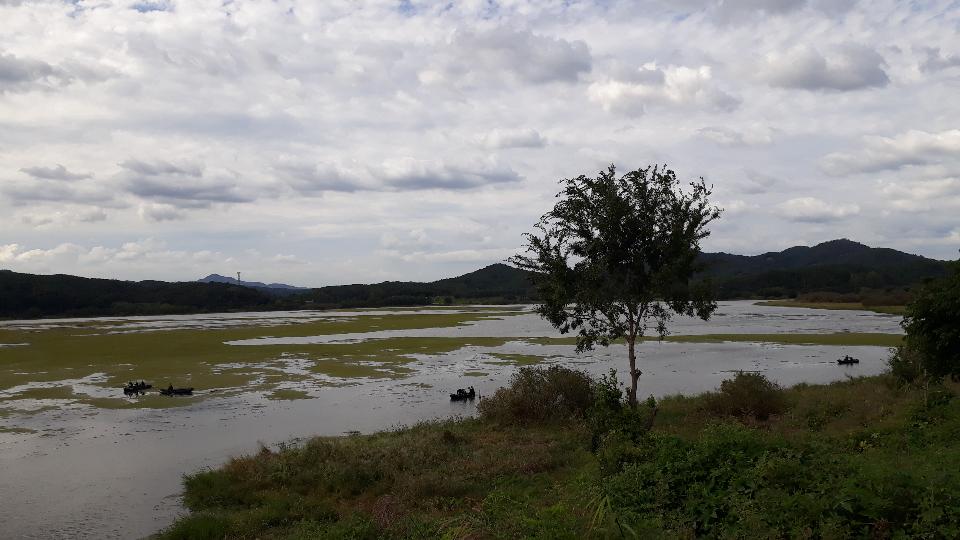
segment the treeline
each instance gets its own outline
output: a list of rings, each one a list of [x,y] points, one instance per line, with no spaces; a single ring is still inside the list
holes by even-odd
[[[846,294],[847,301],[863,301],[882,298],[886,301],[905,296],[907,290],[927,279],[946,275],[948,263],[886,248],[873,248],[847,240],[835,240],[810,247],[794,247],[783,251],[751,256],[711,253],[702,255],[707,270],[702,275],[713,280],[718,296],[723,299],[754,298],[792,298],[804,295],[838,298]]]
[[[429,283],[409,282],[390,282],[322,287],[299,292],[250,287],[221,283],[144,281],[138,282],[87,278],[65,275],[36,275],[0,270],[0,318],[13,319],[23,318],[152,315],[240,311],[353,308],[464,303],[501,303],[528,302],[535,299],[532,285],[526,273],[501,264],[496,264],[465,275]]]
[[[529,273],[503,264],[494,264],[468,274],[427,283],[417,282],[384,282],[380,284],[331,286],[315,289],[303,296],[315,306],[324,307],[358,307],[403,306],[462,303],[509,303],[535,301],[536,295]]]
[[[33,275],[1,270],[0,275],[0,318],[72,317],[122,315],[149,315],[227,311],[247,309],[270,309],[279,304],[276,299],[255,289],[233,285],[186,282],[171,283],[158,281],[144,281],[138,282],[87,278],[65,275]]]
[[[0,318],[29,318],[59,316],[145,315],[250,310],[328,309],[466,303],[524,303],[538,300],[529,272],[501,264],[495,264],[461,276],[430,282],[392,282],[330,286],[294,292],[219,283],[142,281],[138,282],[85,278],[63,275],[43,276],[0,271]],[[925,280],[946,275],[948,263],[890,249],[873,248],[847,240],[836,240],[811,247],[796,247],[755,256],[708,253],[701,255],[705,268],[699,277],[711,279],[719,299],[768,298],[803,298],[809,301],[838,301],[880,305],[904,304],[909,298],[909,290]]]

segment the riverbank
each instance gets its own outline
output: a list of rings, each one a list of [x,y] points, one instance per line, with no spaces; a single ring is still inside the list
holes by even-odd
[[[591,419],[521,426],[487,418],[440,421],[371,435],[312,439],[297,445],[283,445],[229,461],[225,466],[185,477],[185,504],[192,512],[161,534],[160,538],[437,538],[480,538],[620,536],[658,537],[736,535],[752,537],[787,536],[894,536],[900,533],[955,537],[960,530],[960,479],[954,467],[960,457],[960,400],[953,397],[960,386],[954,383],[933,391],[899,387],[883,374],[824,385],[799,385],[782,392],[782,411],[762,421],[751,415],[724,416],[717,393],[661,399],[652,432],[634,441],[608,435],[595,453],[591,451]]]
[[[882,314],[897,315],[904,315],[906,311],[906,305],[868,305],[858,302],[812,302],[789,300],[768,300],[756,302],[756,305],[779,307],[785,307],[836,310],[846,310],[869,311]]]

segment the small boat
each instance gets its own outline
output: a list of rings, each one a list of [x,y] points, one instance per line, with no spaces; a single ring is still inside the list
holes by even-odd
[[[160,389],[160,394],[167,396],[187,396],[192,395],[194,389],[193,387],[183,388],[175,388],[171,386],[165,389]]]
[[[846,355],[842,358],[837,360],[838,365],[851,365],[859,363],[859,359]]]
[[[465,391],[464,389],[458,389],[456,393],[451,393],[450,396],[451,401],[461,401],[474,400],[476,396],[476,393],[473,387],[469,387],[469,391]]]
[[[145,393],[146,390],[152,388],[152,384],[148,384],[143,381],[135,382],[130,381],[123,387],[123,391],[125,395],[136,395]]]

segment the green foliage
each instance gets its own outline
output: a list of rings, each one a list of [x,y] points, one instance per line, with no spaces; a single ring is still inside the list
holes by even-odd
[[[778,384],[766,378],[763,374],[739,371],[734,378],[723,381],[718,392],[709,394],[707,401],[706,409],[713,413],[721,416],[752,417],[758,420],[767,420],[770,416],[783,413],[786,408],[786,403],[783,390]]]
[[[651,407],[630,408],[613,373],[595,382],[586,424],[602,433],[595,454],[586,451],[591,434],[580,422],[528,424],[520,428],[483,419],[420,425],[388,433],[314,440],[233,460],[224,467],[187,477],[186,503],[193,512],[163,533],[160,538],[747,538],[956,538],[960,533],[960,400],[954,396],[960,384],[947,381],[935,387],[898,386],[887,376],[852,379],[827,385],[801,385],[783,391],[790,409],[772,417],[760,428],[703,414],[716,395],[664,398],[647,404],[660,409],[655,429],[632,432],[631,423]]]
[[[607,346],[613,340],[626,338],[629,351],[631,382],[628,400],[635,405],[638,371],[635,366],[634,343],[649,327],[664,337],[673,314],[695,315],[706,320],[716,308],[708,283],[691,281],[699,269],[700,241],[709,235],[708,225],[720,216],[720,209],[708,203],[711,192],[702,178],[684,191],[674,172],[664,167],[650,166],[618,176],[613,165],[593,179],[584,175],[560,181],[563,188],[553,209],[542,216],[536,227],[539,233],[527,234],[526,254],[511,258],[512,264],[533,273],[538,292],[542,300],[536,311],[563,333],[577,332],[577,351],[590,349],[596,344]]]
[[[608,457],[613,455],[611,448],[626,443],[638,442],[649,430],[656,412],[656,401],[652,396],[645,401],[643,407],[631,407],[624,398],[614,368],[607,375],[602,377],[595,383],[594,390],[595,399],[588,416],[588,422],[591,432],[591,450],[596,451],[600,450],[601,444],[605,444],[606,450],[600,453]]]
[[[703,275],[713,278],[719,298],[775,298],[800,297],[801,301],[812,303],[853,302],[864,305],[899,305],[909,298],[903,289],[917,285],[925,279],[946,275],[947,263],[886,248],[872,248],[849,240],[841,239],[825,242],[811,247],[797,246],[781,251],[752,256],[746,256],[721,253],[707,253],[701,257],[706,266]]]
[[[944,278],[928,281],[919,289],[913,302],[909,305],[902,324],[907,334],[906,343],[907,349],[899,352],[900,357],[898,361],[902,365],[910,362],[919,363],[924,371],[935,379],[947,376],[960,377],[960,261],[953,264],[951,274]],[[909,376],[908,369],[905,373]]]
[[[606,478],[603,485],[613,510],[624,523],[645,526],[655,525],[669,531],[685,531],[696,536],[766,538],[799,537],[892,537],[905,536],[952,537],[960,519],[960,508],[954,502],[960,494],[960,476],[953,470],[920,469],[906,470],[882,458],[866,460],[844,453],[834,446],[817,442],[795,444],[737,424],[719,424],[706,428],[695,442],[674,437],[654,435],[636,448],[619,472]]]
[[[221,540],[229,536],[230,519],[211,513],[194,513],[178,521],[163,533],[164,538],[171,540]]]
[[[482,399],[478,404],[477,409],[482,418],[505,424],[541,424],[583,418],[594,401],[594,389],[592,380],[585,372],[558,366],[541,367],[523,367],[513,374],[508,387],[498,389],[493,396]]]
[[[926,374],[923,359],[916,349],[909,345],[903,344],[894,349],[893,352],[887,362],[891,374],[899,381],[906,384],[912,384],[920,382],[925,378]]]

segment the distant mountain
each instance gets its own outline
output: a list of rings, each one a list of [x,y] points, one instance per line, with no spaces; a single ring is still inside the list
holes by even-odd
[[[288,294],[300,292],[309,290],[309,288],[295,286],[279,283],[273,283],[267,284],[260,282],[241,281],[235,278],[224,276],[217,274],[211,274],[196,281],[203,283],[220,283],[236,285],[253,288],[266,290],[273,293]]]
[[[171,283],[152,281],[135,282],[85,278],[63,275],[33,275],[0,270],[0,318],[28,318],[46,316],[77,316],[185,313],[244,310],[306,309],[388,306],[410,306],[459,302],[492,303],[515,303],[536,301],[536,292],[529,273],[503,264],[494,264],[470,273],[427,283],[390,281],[381,283],[331,286],[309,289],[274,283],[240,282],[233,278],[212,274],[199,282]],[[901,291],[928,278],[945,275],[948,263],[886,248],[873,248],[844,238],[808,247],[794,247],[781,251],[749,256],[721,253],[705,253],[700,257],[705,266],[699,277],[712,279],[719,298],[724,299],[792,296],[817,292],[862,294],[866,291]]]
[[[66,275],[36,275],[0,270],[0,318],[36,318],[41,317],[172,314],[223,311],[273,309],[278,307],[275,298],[257,289],[218,283],[143,281],[139,282],[88,278]]]
[[[503,303],[529,301],[534,298],[535,291],[528,273],[501,263],[497,263],[463,275],[427,283],[390,281],[374,284],[361,284],[330,286],[314,289],[304,296],[316,305],[327,307],[363,307],[409,305],[419,305],[460,301]]]
[[[880,290],[909,287],[927,278],[943,275],[946,271],[945,262],[886,248],[874,248],[846,239],[837,239],[810,247],[800,246],[792,247],[779,252],[770,252],[754,256],[747,256],[722,253],[704,253],[700,259],[707,265],[703,275],[714,279],[720,298],[782,297],[813,292],[855,293],[865,290]]]

